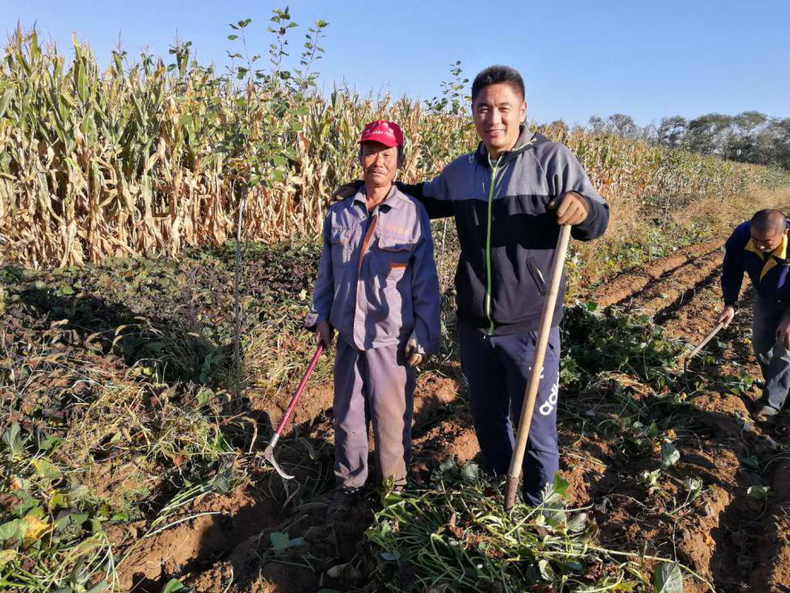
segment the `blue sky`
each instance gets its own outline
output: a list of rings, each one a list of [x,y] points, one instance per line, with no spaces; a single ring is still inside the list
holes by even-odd
[[[753,109],[775,116],[790,117],[790,0],[718,1],[699,0],[643,2],[613,0],[596,2],[572,0],[501,2],[435,1],[368,2],[303,0],[290,3],[292,17],[300,26],[292,37],[292,57],[298,55],[303,34],[318,17],[327,21],[324,58],[318,66],[323,86],[343,81],[359,90],[429,98],[440,94],[440,81],[448,79],[449,64],[460,59],[467,78],[494,62],[515,66],[525,78],[530,116],[539,121],[562,120],[584,124],[591,115],[630,114],[641,126],[675,114],[692,117],[711,112],[733,114]],[[265,56],[270,39],[266,29],[272,8],[286,6],[269,0],[181,1],[0,0],[0,26],[7,34],[20,22],[25,29],[35,24],[42,37],[54,40],[62,53],[70,54],[72,33],[89,42],[101,63],[106,65],[119,38],[131,56],[143,47],[164,57],[175,37],[192,41],[200,62],[226,65],[231,21],[252,18],[248,32],[251,49]]]

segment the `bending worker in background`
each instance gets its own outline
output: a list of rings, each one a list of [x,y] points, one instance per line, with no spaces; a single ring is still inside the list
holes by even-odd
[[[727,326],[732,321],[743,280],[744,272],[748,273],[756,292],[753,316],[752,339],[755,355],[760,365],[765,382],[762,397],[758,400],[753,416],[758,422],[765,422],[777,415],[785,403],[790,385],[790,284],[788,280],[788,222],[786,216],[778,210],[768,209],[756,212],[751,220],[739,225],[726,242],[721,282],[724,302],[724,308],[718,320]]]
[[[469,384],[470,408],[485,467],[497,475],[507,475],[514,445],[513,418],[519,419],[534,353],[548,279],[561,225],[573,225],[572,238],[590,241],[604,233],[609,219],[608,205],[595,189],[574,154],[566,147],[524,127],[527,108],[523,79],[517,71],[507,66],[492,66],[479,73],[472,84],[472,117],[481,142],[475,152],[455,158],[432,182],[398,187],[421,200],[431,218],[454,216],[461,249],[455,280],[461,365]],[[559,325],[562,315],[565,288],[564,277],[554,316],[523,466],[523,497],[528,504],[539,505],[545,484],[552,482],[559,466],[556,420],[559,383],[560,340]]]
[[[392,479],[396,488],[405,486],[410,452],[415,366],[438,345],[440,337],[440,296],[429,221],[424,206],[395,187],[392,182],[405,157],[402,130],[393,122],[375,121],[366,126],[360,138],[359,160],[366,181],[357,193],[330,207],[323,226],[323,246],[314,293],[313,308],[306,325],[316,330],[317,342],[329,347],[336,329],[338,333],[334,375],[335,476],[338,484],[328,508],[331,515],[344,512],[364,485],[368,475],[368,421],[372,423],[379,479]]]

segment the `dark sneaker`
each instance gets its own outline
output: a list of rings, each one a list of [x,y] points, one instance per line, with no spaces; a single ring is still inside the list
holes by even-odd
[[[771,406],[765,405],[761,405],[754,411],[753,416],[754,420],[759,423],[764,423],[774,419],[778,415],[779,411]]]
[[[327,515],[331,518],[338,518],[348,512],[353,504],[358,500],[361,489],[348,489],[339,487],[332,492],[329,503],[327,507]]]

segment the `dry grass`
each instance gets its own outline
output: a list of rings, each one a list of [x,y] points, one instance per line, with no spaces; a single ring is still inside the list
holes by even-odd
[[[710,227],[717,229],[733,228],[750,217],[752,213],[765,208],[774,208],[786,211],[790,205],[790,187],[772,188],[753,186],[748,191],[725,200],[712,198],[694,202],[679,215],[673,215],[673,219],[680,225],[690,225],[704,220]]]
[[[611,276],[649,260],[666,255],[673,251],[695,243],[721,238],[722,242],[735,226],[750,218],[755,211],[765,208],[785,208],[790,202],[790,188],[770,188],[753,185],[746,190],[730,196],[712,195],[701,196],[672,208],[665,219],[650,213],[629,208],[621,209],[612,206],[612,216],[608,230],[602,238],[590,243],[572,243],[571,268],[575,273],[572,279],[576,286],[588,288]]]

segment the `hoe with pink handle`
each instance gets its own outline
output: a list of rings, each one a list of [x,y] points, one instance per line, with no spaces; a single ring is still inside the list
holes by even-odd
[[[266,448],[263,455],[265,460],[269,462],[276,471],[283,479],[290,480],[296,476],[286,473],[280,466],[275,459],[273,453],[275,447],[286,425],[289,421],[299,399],[306,386],[307,382],[315,367],[319,358],[323,351],[323,345],[319,344],[305,373],[299,385],[290,402],[285,414],[281,420],[277,429],[269,444]]]

